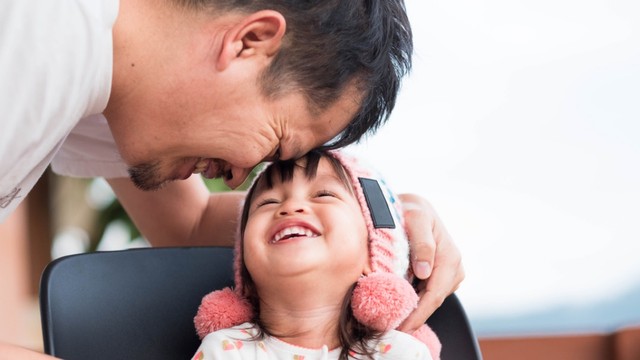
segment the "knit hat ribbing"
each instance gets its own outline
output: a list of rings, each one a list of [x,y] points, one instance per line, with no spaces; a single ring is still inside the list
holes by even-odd
[[[332,156],[339,160],[350,177],[368,229],[370,258],[372,273],[359,279],[353,292],[351,305],[354,315],[359,322],[376,330],[386,331],[396,328],[417,306],[418,296],[407,280],[411,275],[409,271],[409,246],[399,201],[381,177],[373,168],[362,163],[362,161],[339,152],[331,152]]]

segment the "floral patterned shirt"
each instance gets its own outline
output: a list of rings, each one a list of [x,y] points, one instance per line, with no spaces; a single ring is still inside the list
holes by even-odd
[[[304,348],[287,343],[274,337],[266,337],[261,340],[252,340],[256,332],[252,324],[245,323],[232,328],[220,330],[209,334],[203,340],[192,360],[216,360],[220,359],[239,360],[247,359],[256,360],[326,360],[339,359],[341,348],[329,350],[327,346],[317,349]],[[392,330],[384,335],[375,347],[376,351],[372,358],[376,360],[431,360],[432,358],[426,345],[410,335],[399,331]],[[349,359],[362,359],[360,355],[354,354]]]

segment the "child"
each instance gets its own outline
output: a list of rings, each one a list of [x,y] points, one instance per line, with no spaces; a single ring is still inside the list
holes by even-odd
[[[413,336],[394,330],[417,305],[417,295],[407,280],[409,276],[408,244],[393,194],[368,170],[346,155],[336,152],[315,151],[296,161],[281,161],[271,164],[257,177],[247,195],[240,223],[240,238],[236,246],[235,273],[235,289],[216,290],[204,298],[194,321],[200,337],[204,338],[193,359],[432,359],[439,358],[440,344],[434,333],[425,325]]]

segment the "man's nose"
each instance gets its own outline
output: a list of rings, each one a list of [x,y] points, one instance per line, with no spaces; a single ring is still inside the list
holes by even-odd
[[[225,174],[224,181],[225,184],[232,189],[235,189],[244,183],[244,182],[252,171],[252,168],[239,168],[233,167],[230,171]]]

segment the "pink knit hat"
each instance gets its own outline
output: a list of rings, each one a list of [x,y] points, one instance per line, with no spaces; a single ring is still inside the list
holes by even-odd
[[[362,324],[376,330],[385,331],[396,328],[417,306],[418,297],[410,282],[413,277],[409,264],[409,245],[405,230],[400,203],[378,173],[353,157],[337,151],[332,151],[325,153],[339,161],[346,171],[362,210],[369,235],[369,246],[371,273],[359,279],[352,295],[351,304],[354,316]],[[194,321],[198,335],[202,338],[209,333],[220,329],[232,327],[252,320],[254,312],[248,300],[243,295],[243,286],[240,274],[243,263],[241,240],[236,242],[235,265],[235,288],[214,291],[204,297]],[[439,354],[440,343],[430,329],[420,329],[415,335],[432,348],[436,346]]]

